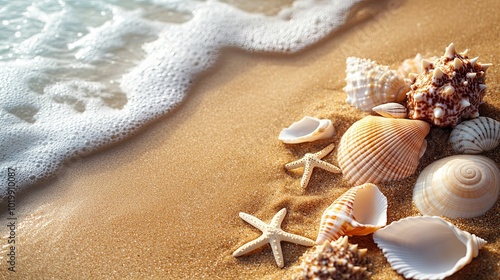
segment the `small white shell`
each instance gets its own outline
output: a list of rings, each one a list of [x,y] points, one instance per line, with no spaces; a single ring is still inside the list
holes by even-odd
[[[289,127],[282,130],[279,135],[278,139],[284,143],[293,144],[299,143],[310,142],[320,139],[324,139],[329,138],[333,136],[335,131],[331,120],[327,119],[319,119],[312,117],[306,116],[299,121],[295,122]]]
[[[397,103],[387,103],[376,106],[371,109],[378,114],[384,117],[391,118],[406,118],[407,114],[407,110],[405,106],[401,104]]]
[[[378,246],[382,251],[394,270],[401,274],[406,278],[423,279],[442,279],[453,274],[472,261],[478,254],[479,249],[485,245],[486,241],[474,235],[459,229],[450,223],[438,217],[424,216],[416,216],[403,219],[392,223],[374,233],[373,237]]]
[[[429,165],[420,173],[413,191],[413,200],[421,213],[425,215],[436,215],[445,216],[451,218],[470,218],[480,216],[489,210],[496,202],[499,195],[500,181],[500,171],[495,162],[487,157],[476,155],[454,155],[439,160]]]
[[[332,203],[325,211],[322,216],[321,222],[316,244],[320,245],[325,241],[333,241],[344,235],[367,235],[386,225],[387,221],[387,199],[380,191],[376,185],[368,183],[350,189],[343,194]]]
[[[493,119],[486,117],[479,117],[474,119],[462,122],[455,127],[451,133],[449,141],[455,151],[467,154],[478,154],[483,152],[492,150],[498,146],[500,142],[500,123]]]
[[[409,85],[405,82],[404,77],[400,76],[395,70],[390,70],[388,66],[379,65],[368,59],[363,59],[349,56],[346,60],[346,85],[343,89],[347,94],[346,102],[355,107],[364,111],[370,111],[374,106],[385,103],[392,102],[398,102],[403,101],[406,97],[406,92],[409,91]]]
[[[419,163],[419,160],[425,150],[426,146],[425,138],[430,129],[430,125],[423,121],[404,119],[397,119],[374,116],[367,116],[352,125],[345,133],[342,137],[339,144],[337,157],[339,165],[345,178],[352,184],[357,185],[369,182],[375,184],[386,181],[397,180],[410,176],[414,173]]]

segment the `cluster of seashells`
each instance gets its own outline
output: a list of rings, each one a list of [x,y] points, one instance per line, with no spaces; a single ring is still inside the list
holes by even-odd
[[[500,123],[493,119],[479,116],[478,108],[485,94],[485,71],[492,64],[480,64],[476,58],[468,59],[466,50],[458,55],[452,43],[447,47],[443,56],[426,59],[419,55],[412,59],[405,60],[397,72],[367,59],[347,58],[345,91],[348,96],[346,102],[364,111],[372,110],[381,116],[367,116],[354,123],[341,138],[337,153],[337,159],[345,179],[355,186],[336,199],[323,213],[316,242],[318,246],[338,240],[344,236],[373,234],[374,240],[394,269],[406,278],[423,279],[441,279],[451,275],[473,260],[487,241],[456,227],[439,216],[453,218],[471,218],[483,215],[497,202],[500,188],[500,170],[493,160],[478,154],[495,149],[500,144]],[[453,127],[449,140],[453,149],[460,154],[443,158],[427,166],[419,175],[413,191],[413,200],[422,216],[405,218],[387,225],[387,199],[375,184],[406,178],[414,174],[427,146],[426,137],[432,127]],[[311,120],[307,117],[281,132],[279,139],[286,143],[300,143],[333,137],[331,121],[317,119]]]

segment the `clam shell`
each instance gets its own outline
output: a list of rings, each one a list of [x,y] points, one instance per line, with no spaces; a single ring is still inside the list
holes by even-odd
[[[391,118],[406,118],[407,114],[407,110],[405,106],[401,104],[391,102],[393,103],[387,103],[379,105],[376,106],[372,108],[373,111],[380,115],[384,117]]]
[[[420,212],[425,215],[436,215],[445,216],[451,218],[470,218],[480,216],[489,210],[496,202],[499,194],[500,176],[500,171],[495,162],[487,157],[476,155],[454,155],[439,160],[429,165],[420,173],[413,191],[413,200]]]
[[[470,154],[478,154],[483,152],[492,150],[498,146],[500,142],[500,123],[493,119],[486,117],[479,117],[474,119],[462,122],[455,127],[452,131],[449,140],[454,150],[461,153]]]
[[[406,278],[423,279],[442,279],[453,274],[472,261],[472,259],[478,255],[478,251],[486,244],[486,241],[474,235],[459,229],[450,223],[438,217],[424,216],[406,218],[392,223],[374,233],[373,237],[375,242],[382,251],[394,270],[401,274]]]
[[[369,182],[376,184],[385,181],[398,180],[412,175],[415,171],[419,163],[419,159],[425,150],[426,146],[425,138],[430,129],[430,125],[423,121],[403,119],[395,119],[372,116],[367,116],[352,125],[341,138],[337,156],[338,162],[346,179],[351,183],[357,185]]]
[[[334,201],[324,212],[321,219],[320,227],[316,243],[319,245],[326,241],[333,241],[344,235],[367,235],[386,225],[387,219],[387,199],[380,191],[376,185],[369,183],[351,188]]]
[[[346,102],[351,105],[364,111],[370,111],[374,106],[385,103],[392,102],[398,102],[403,101],[406,97],[406,92],[409,91],[409,85],[405,82],[404,77],[400,76],[395,70],[390,70],[388,66],[379,65],[375,62],[368,59],[363,59],[349,56],[346,60],[346,85],[343,89],[347,94]]]
[[[287,128],[283,129],[279,134],[278,139],[285,143],[293,144],[298,143],[311,142],[320,139],[324,139],[329,138],[333,136],[335,131],[331,120],[327,119],[320,119],[312,117],[306,116],[299,121],[295,122]]]

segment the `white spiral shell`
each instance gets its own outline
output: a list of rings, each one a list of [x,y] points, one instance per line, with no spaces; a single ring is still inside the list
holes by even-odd
[[[403,77],[394,70],[390,70],[388,66],[379,65],[373,61],[367,59],[363,59],[355,57],[348,57],[346,60],[346,86],[343,88],[347,95],[346,103],[364,111],[370,111],[374,106],[385,103],[392,102],[402,102],[406,97],[406,92],[409,91],[409,84],[406,83]]]
[[[375,184],[386,181],[397,180],[410,176],[414,173],[419,163],[419,160],[426,148],[426,143],[425,138],[430,129],[430,125],[423,121],[404,119],[397,119],[372,116],[368,116],[353,124],[345,133],[340,140],[337,157],[339,165],[345,178],[352,184],[357,185],[369,182]]]
[[[449,140],[454,150],[461,153],[472,154],[478,154],[483,152],[492,150],[498,146],[500,142],[500,123],[493,119],[486,117],[479,117],[474,119],[465,121],[457,125],[452,131]]]
[[[386,225],[387,219],[387,199],[380,191],[376,185],[369,183],[351,188],[335,200],[324,212],[322,216],[321,222],[316,244],[320,245],[325,241],[333,241],[344,235],[367,235]]]
[[[413,191],[413,200],[419,211],[425,215],[436,215],[445,216],[451,218],[470,218],[480,216],[489,210],[496,202],[499,194],[500,184],[500,171],[495,162],[487,157],[476,155],[454,155],[439,160],[429,165],[420,173]]]
[[[423,216],[417,216],[399,220],[379,230],[373,234],[374,241],[381,250],[393,269],[408,279],[442,279],[453,274],[472,261],[472,259],[478,255],[479,249],[485,245],[486,241],[474,235],[459,229],[452,224],[439,217]]]

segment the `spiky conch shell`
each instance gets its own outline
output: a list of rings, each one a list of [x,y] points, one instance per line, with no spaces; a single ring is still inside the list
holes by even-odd
[[[375,62],[368,59],[364,59],[355,57],[348,57],[346,60],[346,85],[343,89],[347,95],[346,103],[364,111],[370,111],[373,107],[383,103],[394,102],[402,102],[406,97],[406,93],[409,89],[409,85],[405,82],[404,77],[400,76],[395,70],[390,70],[388,66],[379,65]]]
[[[302,260],[299,266],[293,267],[296,273],[292,279],[301,280],[324,279],[349,279],[353,280],[360,279],[368,279],[371,275],[370,269],[371,265],[365,255],[368,249],[358,249],[358,245],[348,244],[348,238],[345,236],[331,243],[327,241],[315,247],[313,251],[308,251],[302,256]]]
[[[495,149],[500,143],[500,123],[492,118],[484,117],[479,117],[474,119],[465,121],[457,125],[452,131],[450,135],[449,141],[452,145],[453,149],[458,152],[468,154],[477,154]]]
[[[410,176],[414,173],[426,148],[426,143],[425,138],[430,129],[430,125],[423,121],[404,119],[395,119],[373,116],[368,116],[353,124],[345,133],[341,138],[337,156],[338,162],[344,176],[351,184],[357,185],[369,182],[375,184],[386,181],[397,180]]]
[[[386,225],[387,219],[387,199],[380,191],[376,185],[369,183],[351,188],[334,201],[324,212],[322,216],[318,236],[315,243],[319,245],[326,241],[333,241],[344,235],[367,235]]]
[[[464,119],[475,118],[479,116],[478,108],[486,92],[485,77],[485,71],[492,64],[481,64],[477,62],[477,58],[469,59],[466,54],[466,52],[458,55],[452,42],[446,49],[444,55],[434,62],[422,60],[423,73],[412,78],[411,90],[407,94],[407,107],[409,111],[408,117],[414,119],[425,120],[439,127],[455,126]]]
[[[419,175],[413,191],[413,200],[420,212],[425,215],[435,215],[444,216],[450,218],[469,218],[481,216],[491,208],[497,201],[500,190],[500,170],[494,161],[486,157],[478,155],[453,155],[434,162],[426,167]]]
[[[436,216],[419,216],[405,218],[394,222],[373,234],[374,241],[381,250],[393,269],[408,279],[442,279],[453,274],[472,261],[474,257],[478,256],[479,249],[485,245],[486,241],[480,238],[475,235],[459,229],[452,224]]]

